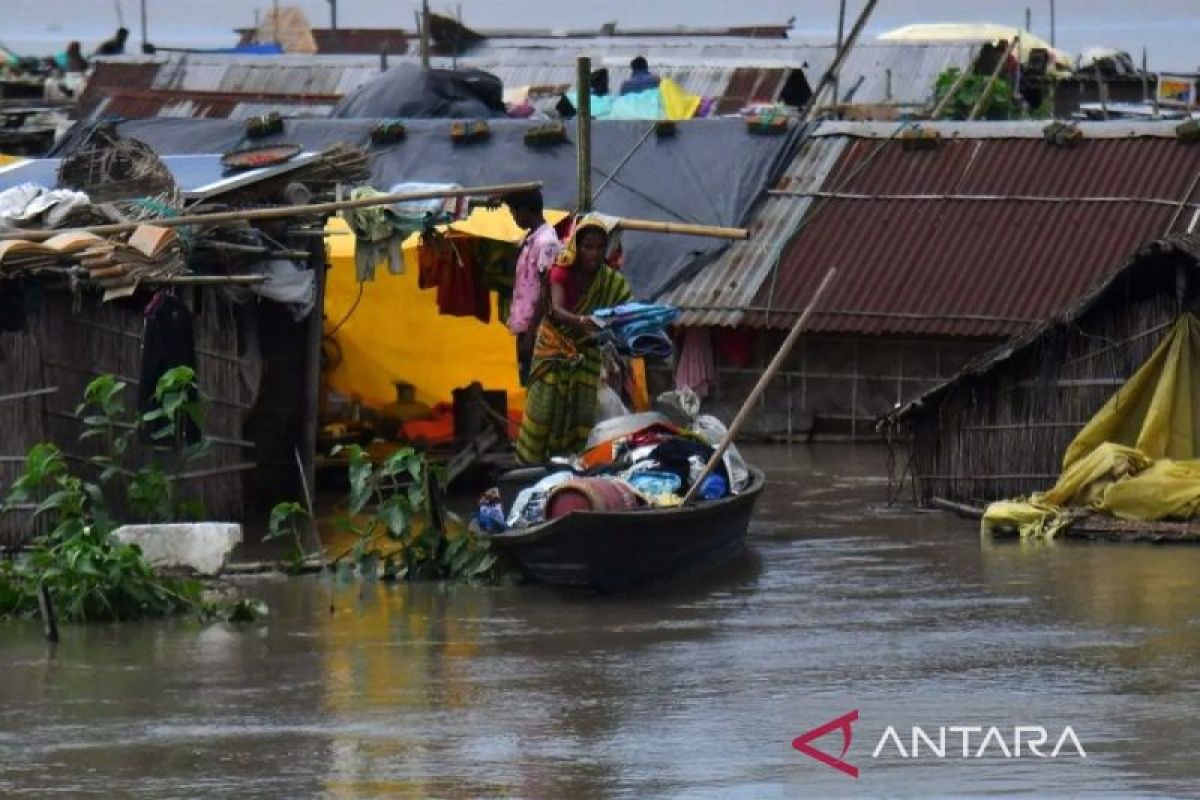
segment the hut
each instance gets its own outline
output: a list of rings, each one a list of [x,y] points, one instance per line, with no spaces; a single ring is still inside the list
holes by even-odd
[[[762,410],[751,423],[755,432],[781,437],[874,439],[877,418],[956,374],[967,363],[1070,306],[1146,242],[1193,227],[1200,149],[1176,137],[1176,123],[1080,123],[1070,144],[1057,143],[1043,122],[823,122],[811,133],[747,221],[753,238],[733,244],[708,266],[674,284],[658,297],[683,309],[679,323],[711,339],[713,367],[708,401],[719,416],[735,409],[832,266],[839,274],[783,369],[765,395]]]
[[[285,211],[275,220],[250,224],[235,211],[218,224],[194,225],[177,235],[166,218],[189,212],[287,203],[301,185],[324,193],[327,177],[353,173],[338,168],[328,153],[228,176],[216,160],[165,163],[140,143],[100,131],[66,158],[16,163],[0,177],[0,189],[19,194],[34,185],[85,188],[89,194],[67,198],[78,204],[53,223],[43,216],[3,230],[0,245],[0,393],[0,483],[7,488],[22,469],[29,446],[41,442],[55,443],[71,464],[84,465],[99,449],[79,437],[84,430],[78,407],[89,382],[109,374],[126,384],[123,401],[127,409],[149,410],[154,382],[164,369],[182,363],[194,366],[205,413],[201,431],[211,448],[172,476],[187,497],[200,502],[207,517],[256,523],[275,501],[304,497],[302,469],[312,475],[322,320],[317,308],[324,267],[323,218]],[[34,533],[31,505],[17,505],[0,514],[0,546],[21,545]],[[139,436],[127,467],[150,460],[154,442]],[[161,308],[171,306],[169,329],[156,323]],[[73,232],[46,238],[64,227]]]
[[[1064,451],[1084,425],[1137,370],[1166,337],[1181,314],[1200,310],[1200,237],[1178,234],[1147,244],[1067,310],[1024,335],[984,355],[949,380],[908,402],[886,418],[882,425],[893,440],[908,435],[907,458],[898,460],[898,476],[911,476],[914,500],[920,505],[949,504],[977,507],[987,502],[1047,489],[1058,479]]]

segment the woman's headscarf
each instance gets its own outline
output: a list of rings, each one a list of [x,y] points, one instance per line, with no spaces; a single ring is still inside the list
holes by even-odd
[[[594,213],[578,218],[556,259],[556,266],[565,267],[573,266],[577,257],[577,240],[580,233],[588,229],[600,230],[606,235],[607,245],[605,261],[610,267],[619,268],[620,262],[620,248],[619,237],[614,233],[617,229],[618,218]]]

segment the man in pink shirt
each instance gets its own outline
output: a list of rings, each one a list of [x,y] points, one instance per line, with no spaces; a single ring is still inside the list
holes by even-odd
[[[560,249],[560,243],[554,228],[545,220],[543,198],[539,188],[507,195],[505,201],[516,224],[528,232],[520,246],[516,266],[511,309],[507,325],[516,338],[520,380],[523,386],[527,384],[538,326],[545,313],[547,294],[545,288],[548,273]]]

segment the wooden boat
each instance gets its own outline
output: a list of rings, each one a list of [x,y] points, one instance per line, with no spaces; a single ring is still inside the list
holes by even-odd
[[[672,574],[709,568],[730,560],[743,551],[752,511],[765,483],[763,473],[752,466],[750,482],[741,493],[710,501],[702,501],[683,508],[649,508],[609,512],[575,512],[541,525],[508,531],[488,537],[498,553],[533,581],[606,593],[643,585]]]

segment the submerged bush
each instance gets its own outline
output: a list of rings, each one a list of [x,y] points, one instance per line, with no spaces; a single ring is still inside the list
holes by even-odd
[[[205,611],[199,582],[164,578],[155,574],[136,546],[124,544],[111,537],[113,526],[104,506],[99,487],[70,474],[62,454],[53,444],[36,444],[27,456],[26,469],[9,492],[8,503],[39,501],[34,516],[53,519],[53,529],[35,539],[31,551],[23,557],[0,563],[0,615],[37,616],[39,584],[47,588],[59,619],[70,622],[126,620]]]
[[[409,447],[401,448],[375,465],[361,447],[354,445],[334,450],[348,455],[350,490],[348,516],[341,521],[342,527],[356,536],[355,545],[336,562],[348,558],[363,575],[381,574],[385,579],[451,579],[490,582],[501,578],[501,570],[488,542],[465,529],[446,532],[433,517],[431,499],[431,470],[424,457]]]
[[[164,374],[155,388],[158,408],[131,420],[122,401],[126,384],[108,375],[92,380],[76,413],[84,425],[80,441],[98,440],[101,450],[88,461],[94,481],[71,473],[62,452],[54,444],[38,443],[27,454],[24,470],[8,491],[7,504],[34,504],[34,523],[48,525],[49,531],[35,537],[29,552],[0,564],[0,616],[37,616],[39,587],[46,589],[59,619],[69,622],[128,620],[188,613],[209,616],[227,611],[231,619],[243,616],[254,606],[239,602],[227,610],[204,601],[200,582],[157,575],[136,546],[121,543],[111,535],[116,526],[108,501],[123,502],[144,520],[167,521],[178,519],[190,503],[177,495],[178,478],[187,463],[205,453],[205,441],[188,443],[187,427],[198,424],[203,414],[192,368],[180,366]],[[140,426],[149,426],[172,470],[170,475],[155,463],[131,471],[126,461]]]

